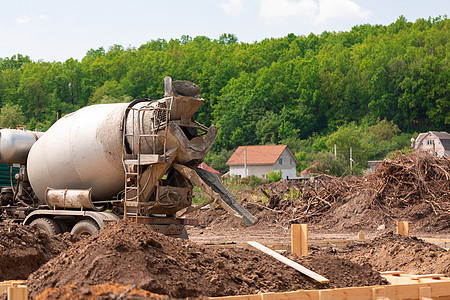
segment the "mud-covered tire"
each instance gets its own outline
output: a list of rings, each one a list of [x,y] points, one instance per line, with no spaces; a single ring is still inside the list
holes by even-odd
[[[70,232],[72,228],[70,224],[66,221],[61,219],[55,219],[55,220],[59,226],[61,230],[61,233]]]
[[[77,234],[82,235],[93,236],[97,235],[100,229],[98,225],[95,221],[86,219],[87,220],[82,220],[75,224],[71,231],[71,234]]]
[[[175,237],[182,239],[188,240],[189,238],[188,233],[185,227],[184,227],[179,235]]]
[[[57,222],[55,220],[47,218],[37,218],[30,223],[30,226],[34,226],[43,230],[48,234],[51,235],[55,235],[61,233],[61,229]]]

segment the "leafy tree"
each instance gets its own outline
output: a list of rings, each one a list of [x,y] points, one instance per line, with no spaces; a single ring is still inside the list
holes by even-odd
[[[238,42],[238,39],[236,35],[228,33],[228,34],[225,33],[221,35],[219,39],[219,44],[223,45],[227,45],[234,44]]]
[[[215,169],[222,172],[226,172],[228,170],[228,166],[225,164],[234,152],[234,150],[229,150],[223,149],[218,153],[210,152],[208,153],[206,158],[205,159],[206,163]]]
[[[310,168],[310,172],[314,174],[325,174],[339,177],[345,175],[361,173],[361,170],[356,169],[354,170],[350,170],[348,163],[342,156],[336,157],[331,153],[323,151],[317,154],[316,158],[316,162],[313,167]]]
[[[24,115],[20,106],[16,104],[6,104],[1,108],[0,115],[0,127],[16,128],[17,126],[22,125],[24,124],[25,120],[26,120]]]

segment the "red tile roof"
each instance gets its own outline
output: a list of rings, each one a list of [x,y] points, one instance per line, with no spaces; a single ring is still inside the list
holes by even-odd
[[[314,164],[307,168],[302,171],[301,170],[301,174],[308,174],[310,173],[310,169],[316,167],[318,164],[318,162],[315,162]]]
[[[203,169],[212,173],[214,173],[220,176],[221,175],[223,174],[218,171],[214,169],[208,165],[204,162],[203,162],[197,166],[199,167],[197,168]]]
[[[244,165],[244,150],[246,150],[247,165],[266,165],[275,164],[278,159],[284,150],[287,149],[292,154],[287,146],[288,145],[263,145],[261,146],[241,146],[235,151],[226,164],[229,165]],[[292,155],[294,159],[296,158]]]

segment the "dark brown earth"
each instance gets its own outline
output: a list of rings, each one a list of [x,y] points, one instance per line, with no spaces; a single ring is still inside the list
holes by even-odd
[[[443,274],[450,278],[450,252],[440,247],[417,238],[394,234],[390,232],[374,239],[366,243],[356,243],[349,244],[346,248],[338,250],[339,256],[350,260],[358,264],[365,263],[371,264],[375,270],[380,271],[397,270],[409,274]]]
[[[143,225],[122,221],[101,231],[99,235],[82,240],[44,265],[37,271],[29,276],[25,284],[28,285],[31,297],[35,297],[47,288],[60,287],[75,283],[86,285],[95,285],[113,282],[123,285],[135,284],[142,289],[155,293],[177,298],[204,296],[217,296],[289,291],[299,289],[332,288],[350,286],[378,285],[386,282],[367,264],[362,266],[332,254],[317,252],[306,258],[300,258],[290,254],[291,258],[325,276],[330,280],[330,284],[320,284],[261,252],[253,249],[209,247],[185,240],[175,239],[150,231]],[[344,274],[346,279],[342,280]]]
[[[30,274],[35,271],[43,264],[71,246],[73,242],[77,241],[80,239],[67,233],[62,235],[49,236],[38,228],[15,224],[7,223],[0,223],[0,281],[9,280],[25,279]]]

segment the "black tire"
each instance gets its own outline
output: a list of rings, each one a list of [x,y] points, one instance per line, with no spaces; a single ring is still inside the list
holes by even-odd
[[[97,235],[100,229],[98,225],[95,221],[87,219],[86,220],[82,220],[75,224],[71,231],[71,234],[77,234],[81,235],[92,236]]]
[[[70,232],[72,228],[71,224],[69,224],[66,220],[60,219],[55,219],[55,220],[61,229],[61,233]]]
[[[47,234],[51,235],[55,235],[61,233],[61,229],[55,220],[48,218],[37,218],[30,223],[30,226],[34,226],[47,232]]]

